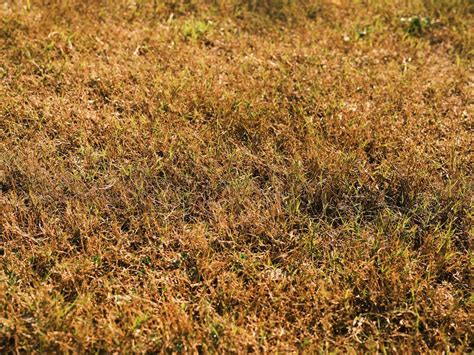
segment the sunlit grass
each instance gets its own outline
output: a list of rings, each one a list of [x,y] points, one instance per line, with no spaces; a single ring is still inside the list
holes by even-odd
[[[470,78],[472,55],[472,13],[469,1],[285,1],[277,0],[255,1],[3,1],[0,10],[0,349],[5,352],[283,352],[471,352],[470,281],[473,210],[472,112]]]

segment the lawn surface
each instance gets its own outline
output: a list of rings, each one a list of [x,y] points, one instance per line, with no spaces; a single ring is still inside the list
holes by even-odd
[[[0,348],[1,352],[161,352],[170,353],[381,352],[470,352],[473,339],[471,287],[474,177],[473,66],[474,4],[467,0],[290,0],[138,0],[134,1],[78,0],[0,1]]]

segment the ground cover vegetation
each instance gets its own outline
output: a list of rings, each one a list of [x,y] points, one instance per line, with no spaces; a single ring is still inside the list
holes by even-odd
[[[0,3],[0,348],[4,352],[163,352],[167,353],[254,352],[472,352],[471,240],[473,231],[472,2],[459,0],[261,0],[135,0],[7,0]]]

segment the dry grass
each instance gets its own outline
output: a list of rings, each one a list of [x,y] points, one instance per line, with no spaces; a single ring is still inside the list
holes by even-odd
[[[159,1],[9,0],[0,2],[0,348],[5,352],[272,352],[467,352],[472,351],[471,240],[473,234],[472,3],[467,0],[360,1],[300,0],[173,0]]]

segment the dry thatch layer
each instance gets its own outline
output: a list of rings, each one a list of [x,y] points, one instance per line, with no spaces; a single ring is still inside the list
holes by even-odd
[[[173,0],[159,1],[7,0],[0,3],[0,343],[2,351],[145,352],[380,352],[469,351],[473,340],[469,278],[473,214],[472,28],[473,8],[468,0],[373,0],[249,1]]]

